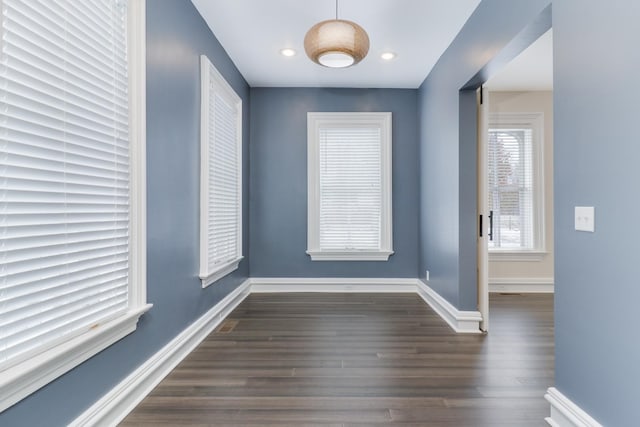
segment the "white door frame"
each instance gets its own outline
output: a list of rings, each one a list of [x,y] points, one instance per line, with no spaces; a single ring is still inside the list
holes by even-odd
[[[478,223],[477,254],[478,310],[482,317],[480,328],[482,331],[487,332],[489,327],[489,318],[488,247],[489,219],[488,200],[488,169],[487,162],[488,128],[489,106],[488,91],[481,86],[477,91],[478,108],[477,125],[478,129],[477,133],[478,137],[477,146],[477,197]]]

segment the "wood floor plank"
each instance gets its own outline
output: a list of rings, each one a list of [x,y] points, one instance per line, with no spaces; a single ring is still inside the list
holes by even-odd
[[[492,328],[489,335],[466,335],[453,333],[446,323],[414,294],[255,294],[248,297],[221,325],[138,405],[120,425],[125,426],[295,426],[299,427],[396,426],[454,427],[511,426],[543,426],[549,409],[543,397],[545,391],[554,381],[553,295],[491,295]]]

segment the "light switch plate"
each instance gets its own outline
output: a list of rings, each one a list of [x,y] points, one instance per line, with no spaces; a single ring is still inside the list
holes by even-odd
[[[579,231],[594,232],[595,230],[595,211],[594,207],[575,206],[575,230]]]

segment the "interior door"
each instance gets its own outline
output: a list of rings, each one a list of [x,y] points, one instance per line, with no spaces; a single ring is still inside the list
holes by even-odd
[[[486,332],[489,326],[489,295],[488,272],[488,250],[489,234],[491,231],[490,223],[492,219],[488,210],[488,160],[487,156],[488,134],[488,91],[482,87],[477,91],[478,113],[478,133],[477,171],[478,173],[477,181],[478,185],[477,193],[478,197],[478,228],[477,251],[478,257],[477,261],[478,271],[478,310],[481,314],[482,318],[480,325],[480,329]]]

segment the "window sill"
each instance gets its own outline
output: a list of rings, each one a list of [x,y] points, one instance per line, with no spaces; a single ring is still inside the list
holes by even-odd
[[[151,308],[152,304],[145,304],[126,313],[118,318],[97,327],[64,343],[0,372],[0,412],[1,412],[101,351],[134,331],[135,331],[139,317]]]
[[[209,286],[213,283],[217,281],[236,270],[237,270],[240,262],[243,258],[243,255],[219,267],[207,276],[200,276],[202,283],[202,288],[205,288]]]
[[[394,253],[393,251],[350,251],[352,252],[344,251],[337,252],[325,251],[316,251],[308,250],[306,254],[310,255],[312,261],[388,261],[390,255]]]
[[[538,262],[543,260],[549,252],[544,251],[534,250],[526,251],[507,251],[497,250],[493,251],[489,250],[489,262]]]

